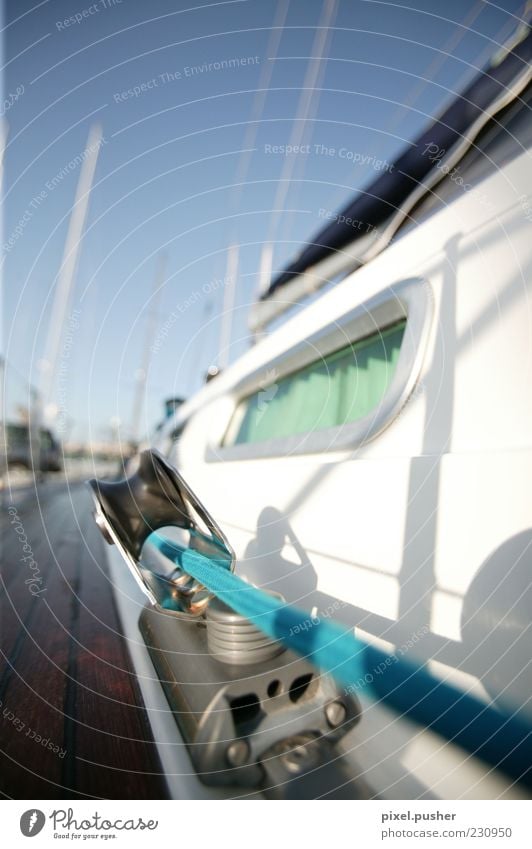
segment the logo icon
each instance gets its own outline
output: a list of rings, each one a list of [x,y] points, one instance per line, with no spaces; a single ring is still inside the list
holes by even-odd
[[[27,837],[33,837],[40,833],[45,824],[46,818],[44,813],[37,809],[30,809],[23,813],[20,819],[20,828],[23,835]]]

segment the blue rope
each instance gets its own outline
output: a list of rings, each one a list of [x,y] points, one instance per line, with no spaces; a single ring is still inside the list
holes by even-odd
[[[400,712],[460,745],[468,751],[509,774],[513,778],[532,785],[532,729],[517,716],[502,713],[472,696],[436,678],[426,669],[398,655],[389,654],[366,643],[335,623],[313,618],[304,610],[284,602],[245,582],[227,569],[227,561],[208,558],[193,549],[183,549],[155,532],[149,539],[161,552],[234,610],[251,621],[263,632],[303,657],[345,686],[346,693],[365,688]]]

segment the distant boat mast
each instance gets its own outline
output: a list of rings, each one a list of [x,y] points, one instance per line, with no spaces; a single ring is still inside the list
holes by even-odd
[[[54,400],[55,388],[62,332],[71,302],[90,196],[99,152],[102,142],[102,132],[100,124],[93,124],[90,129],[71,215],[64,249],[63,258],[58,275],[48,329],[44,357],[42,362],[41,394],[45,420],[52,424],[58,412]]]
[[[151,353],[157,329],[158,310],[166,275],[167,257],[166,253],[161,253],[158,258],[156,271],[154,276],[150,307],[148,311],[141,362],[140,367],[137,369],[130,430],[131,442],[136,446],[139,441],[140,428],[144,404],[147,379],[151,358]]]

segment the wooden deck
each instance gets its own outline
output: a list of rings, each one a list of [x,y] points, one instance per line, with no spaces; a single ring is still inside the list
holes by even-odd
[[[2,564],[0,591],[0,792],[4,798],[27,799],[79,798],[166,798],[166,789],[156,749],[120,625],[107,569],[104,543],[91,517],[89,496],[83,485],[50,480],[38,487],[4,495],[0,521]]]

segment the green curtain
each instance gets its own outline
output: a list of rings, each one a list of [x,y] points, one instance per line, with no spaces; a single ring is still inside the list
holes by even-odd
[[[396,368],[406,323],[403,319],[391,327],[367,337],[265,387],[244,399],[244,414],[233,444],[253,443],[311,432],[359,420],[377,408],[382,401]]]

